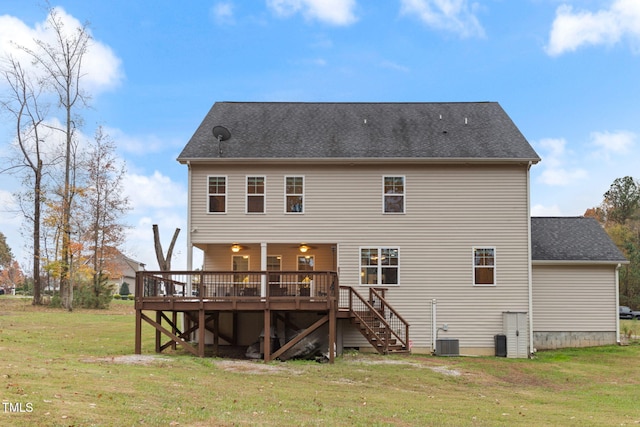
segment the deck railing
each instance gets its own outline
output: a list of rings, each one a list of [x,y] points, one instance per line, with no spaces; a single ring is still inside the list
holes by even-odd
[[[289,299],[296,298],[320,300],[338,296],[338,281],[336,272],[326,271],[249,271],[245,272],[231,271],[180,271],[160,272],[143,271],[136,274],[136,296],[145,300],[165,299],[184,300],[205,300],[209,301],[224,300],[259,300],[264,298],[281,299]]]

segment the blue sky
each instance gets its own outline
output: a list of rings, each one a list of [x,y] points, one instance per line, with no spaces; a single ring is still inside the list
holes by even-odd
[[[376,2],[362,0],[146,1],[116,0],[104,1],[64,0],[52,2],[68,21],[90,22],[94,43],[86,62],[86,85],[92,93],[91,109],[84,112],[84,133],[91,136],[97,124],[106,126],[128,168],[127,191],[135,208],[126,220],[131,227],[125,251],[153,269],[158,268],[153,251],[151,225],[158,222],[165,242],[178,226],[182,231],[173,268],[185,267],[187,170],[174,160],[215,101],[404,102],[499,101],[544,161],[532,168],[531,202],[533,215],[581,215],[587,208],[598,205],[614,178],[630,175],[640,179],[638,136],[640,132],[640,0],[487,0],[479,3],[465,0],[391,0]],[[10,39],[25,44],[36,35],[43,36],[42,24],[47,17],[38,0],[0,0],[0,55],[11,52]],[[0,228],[21,262],[28,260],[19,231],[20,221],[10,210],[17,181],[1,175]],[[0,156],[5,155],[12,138],[9,123],[0,122]]]

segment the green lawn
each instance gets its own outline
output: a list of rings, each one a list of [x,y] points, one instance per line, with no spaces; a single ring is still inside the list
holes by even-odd
[[[571,426],[640,425],[640,344],[633,340],[629,346],[613,346],[588,349],[541,352],[532,360],[516,360],[490,357],[442,358],[420,355],[397,357],[350,353],[338,358],[333,365],[302,361],[270,364],[207,358],[202,360],[179,352],[158,355],[153,354],[153,332],[149,326],[143,326],[143,357],[134,356],[134,313],[132,301],[114,301],[109,311],[78,310],[72,313],[56,310],[32,307],[29,301],[0,296],[0,361],[1,389],[0,426],[88,426],[165,425],[198,426],[223,425],[392,425],[499,426],[526,425]]]

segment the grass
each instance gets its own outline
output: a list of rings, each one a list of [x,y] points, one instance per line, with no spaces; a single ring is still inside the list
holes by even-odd
[[[143,357],[134,357],[134,313],[132,301],[114,301],[109,311],[79,310],[72,313],[30,306],[30,301],[0,296],[0,396],[4,405],[0,409],[0,425],[25,426],[76,426],[179,425],[183,426],[238,425],[337,425],[376,426],[380,425],[505,426],[521,425],[576,426],[637,425],[640,421],[638,394],[640,387],[640,343],[632,340],[630,345],[541,352],[531,361],[489,357],[439,358],[423,355],[398,357],[347,353],[332,365],[303,361],[264,363],[193,357],[180,351],[157,355],[153,353],[153,332],[147,324],[143,328]],[[7,412],[7,404],[22,404],[23,412]]]

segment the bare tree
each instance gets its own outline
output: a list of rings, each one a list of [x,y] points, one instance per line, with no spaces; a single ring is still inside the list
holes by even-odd
[[[171,260],[173,251],[180,229],[176,228],[167,252],[166,256],[165,258],[160,240],[158,225],[154,224],[152,227],[154,236],[154,244],[156,255],[158,261],[159,267],[161,271],[171,271]]]
[[[32,202],[32,208],[22,212],[32,224],[33,259],[32,264],[34,282],[33,299],[32,303],[39,306],[42,302],[41,295],[42,287],[40,269],[41,252],[40,247],[40,235],[44,164],[43,141],[41,133],[46,112],[46,107],[38,101],[43,87],[30,76],[13,56],[4,60],[2,72],[2,76],[8,85],[8,97],[0,104],[12,117],[15,124],[15,139],[19,153],[17,162],[10,167],[20,172],[26,170],[30,176],[23,179],[31,183],[30,198]]]
[[[52,30],[56,40],[52,43],[41,40],[35,40],[36,48],[21,47],[25,52],[29,54],[33,61],[44,73],[43,82],[57,95],[58,103],[65,113],[64,127],[62,131],[65,137],[64,172],[64,183],[62,191],[62,232],[60,291],[63,307],[71,311],[73,307],[73,287],[69,281],[71,230],[72,176],[72,150],[76,125],[81,120],[76,112],[77,108],[87,104],[88,98],[82,91],[81,82],[83,75],[82,63],[90,43],[91,37],[87,23],[77,28],[70,29],[66,28],[62,19],[57,10],[49,5],[46,24]]]
[[[164,272],[171,271],[171,262],[173,250],[180,231],[180,229],[176,228],[167,252],[166,257],[165,257],[160,240],[159,230],[157,224],[153,224],[154,244],[156,255],[160,270]],[[169,275],[164,275],[165,283],[167,287],[166,292],[171,295],[175,292],[174,285]]]
[[[95,134],[93,145],[89,152],[89,157],[86,165],[88,173],[82,198],[85,209],[86,224],[84,236],[91,254],[91,263],[94,273],[94,289],[97,294],[100,290],[100,280],[106,270],[115,273],[112,260],[119,254],[119,248],[123,243],[125,225],[121,222],[122,218],[130,208],[128,198],[124,196],[122,186],[125,174],[125,167],[115,155],[115,144],[104,132],[103,127],[98,127]]]

